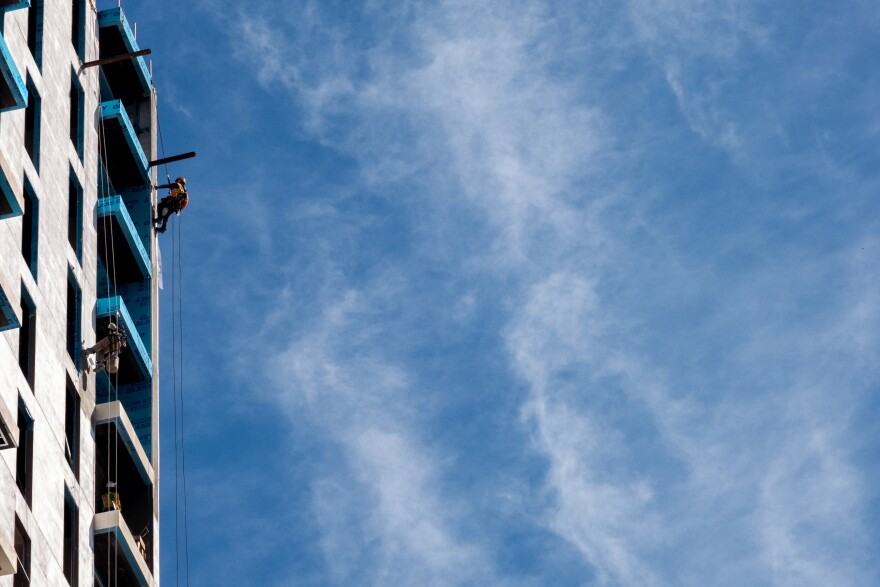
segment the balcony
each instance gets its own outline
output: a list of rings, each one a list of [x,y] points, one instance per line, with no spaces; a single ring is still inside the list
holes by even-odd
[[[4,39],[0,34],[0,112],[4,112],[18,109],[26,107],[28,98],[28,94],[27,89]]]
[[[149,73],[143,56],[136,58],[104,65],[102,70],[113,96],[126,102],[136,98],[142,98],[149,95],[151,85]],[[99,11],[98,16],[100,59],[136,52],[140,49],[121,8]]]
[[[120,574],[120,585],[153,585],[149,534],[153,529],[153,506],[154,470],[122,402],[113,401],[97,404],[95,408],[95,511],[99,512],[95,519],[95,530],[96,556],[114,556],[114,549],[123,556],[118,557]],[[101,497],[106,493],[108,480],[114,481],[119,498],[120,509],[106,509]],[[130,528],[139,533],[144,529],[149,530],[144,541],[147,551],[147,559],[143,556],[137,546],[136,539]],[[97,569],[107,569],[106,560],[101,564],[95,564]],[[108,467],[111,462],[113,475],[109,475]]]
[[[101,115],[104,128],[104,152],[107,158],[107,170],[110,182],[119,190],[127,188],[150,183],[150,172],[147,158],[144,153],[128,115],[120,100],[112,100],[101,103]]]
[[[116,385],[123,385],[148,379],[152,377],[152,362],[134,322],[122,298],[117,296],[102,298],[97,301],[97,318],[96,335],[99,340],[107,335],[107,327],[111,318],[118,317],[118,321],[127,334],[128,346],[121,356],[118,378],[115,382]]]
[[[110,452],[114,452],[114,448],[120,440],[127,452],[126,460],[117,460],[113,454],[109,454],[110,462],[120,462],[120,469],[125,469],[126,475],[117,477],[121,488],[132,485],[135,481],[135,473],[145,487],[151,487],[154,480],[154,471],[122,403],[117,400],[112,402],[97,404],[95,410],[96,437],[101,435],[103,442],[96,441],[96,447],[99,451],[103,451],[107,445],[105,436],[109,433],[112,440],[116,441],[111,445]],[[108,427],[109,432],[103,430],[97,431],[101,427]],[[107,461],[98,459],[99,464]]]
[[[94,536],[95,570],[104,585],[137,585],[143,587],[153,587],[155,584],[149,564],[141,555],[134,537],[120,511],[115,510],[95,514],[94,523]],[[115,561],[115,579],[111,584],[110,577],[99,576],[106,572],[108,564]]]
[[[149,279],[152,269],[149,256],[138,234],[127,209],[121,197],[117,195],[98,199],[98,246],[99,254],[107,270],[109,279],[118,283],[127,283]]]

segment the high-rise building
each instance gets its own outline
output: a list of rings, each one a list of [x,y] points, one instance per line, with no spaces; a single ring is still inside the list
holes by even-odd
[[[120,6],[100,11],[94,0],[0,0],[0,323],[0,586],[120,586],[157,584],[159,575],[158,466],[158,263],[151,218],[156,197],[150,163],[156,159],[156,97],[149,68],[139,50],[134,31]],[[102,360],[103,352],[84,356],[82,349],[106,338],[114,325],[128,337],[115,373],[87,368],[88,358]]]

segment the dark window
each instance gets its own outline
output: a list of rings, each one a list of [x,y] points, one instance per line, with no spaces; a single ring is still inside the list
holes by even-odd
[[[83,144],[84,140],[83,136],[84,122],[84,93],[78,80],[75,71],[71,77],[70,100],[70,140],[75,146],[80,159],[83,157]]]
[[[39,202],[29,181],[25,177],[24,186],[24,210],[22,228],[22,255],[36,282],[37,279],[38,228],[39,222]]]
[[[79,286],[76,282],[73,274],[70,270],[68,274],[67,295],[67,328],[66,337],[68,354],[75,365],[79,368],[81,343],[80,333],[81,327],[81,290]]]
[[[35,60],[36,65],[41,69],[42,45],[43,21],[43,0],[31,0],[31,6],[28,10],[28,22],[27,37],[28,47]]]
[[[71,246],[76,253],[77,258],[81,261],[82,257],[82,236],[83,214],[83,191],[72,169],[70,170],[69,185],[68,226],[68,239]]]
[[[15,551],[18,562],[18,568],[13,580],[13,587],[28,587],[30,584],[30,569],[31,547],[31,541],[20,519],[16,516],[15,523],[14,546]]]
[[[79,471],[78,465],[79,447],[80,407],[80,396],[73,382],[68,377],[67,386],[65,416],[65,455],[69,465],[77,478]]]
[[[22,286],[21,295],[21,302],[22,324],[19,330],[19,346],[18,353],[19,365],[29,384],[32,390],[34,389],[35,359],[36,319],[36,309],[31,299],[26,290]]]
[[[33,428],[34,422],[27,410],[21,398],[19,396],[18,417],[17,423],[19,430],[19,444],[17,448],[16,463],[16,483],[26,502],[30,505],[31,501],[32,487],[33,434]]]
[[[72,0],[72,22],[71,35],[72,43],[81,61],[84,60],[85,46],[85,0]]]
[[[28,96],[27,106],[25,112],[24,146],[34,165],[35,169],[39,169],[40,116],[41,104],[41,100],[30,77],[28,76],[27,84]]]
[[[63,557],[63,572],[71,587],[76,587],[77,583],[78,567],[78,509],[69,491],[65,486],[64,500],[64,530]]]

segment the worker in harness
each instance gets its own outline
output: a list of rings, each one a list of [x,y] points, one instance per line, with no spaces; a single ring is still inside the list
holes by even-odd
[[[153,220],[156,231],[163,234],[166,231],[168,219],[173,212],[179,215],[188,204],[188,195],[186,189],[186,179],[183,177],[179,177],[172,183],[156,186],[156,190],[165,188],[169,189],[169,194],[158,203],[157,210],[157,217]]]
[[[108,326],[108,335],[89,348],[83,349],[83,357],[86,363],[87,371],[100,372],[106,368],[107,372],[113,374],[117,373],[119,365],[119,357],[122,351],[127,345],[127,338],[124,332],[120,331],[116,324],[111,322]]]

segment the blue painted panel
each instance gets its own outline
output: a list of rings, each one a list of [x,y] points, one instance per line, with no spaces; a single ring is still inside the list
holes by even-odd
[[[111,196],[118,193],[110,180],[106,167],[102,158],[98,158],[98,192],[99,198],[102,197]]]
[[[117,284],[117,294],[123,299],[133,324],[140,334],[148,355],[151,353],[151,299],[151,280],[147,280],[124,284]]]
[[[27,107],[28,92],[24,82],[12,57],[4,38],[0,34],[0,79],[0,83],[4,83],[8,88],[13,104],[0,108],[0,112],[4,112]]]
[[[130,148],[132,156],[135,158],[137,166],[144,184],[149,184],[151,180],[149,161],[144,153],[127,113],[120,100],[112,100],[101,103],[101,116],[105,119],[114,119],[118,121],[126,142]]]
[[[119,399],[123,404],[143,449],[148,458],[153,464],[152,453],[152,383],[149,379],[142,382],[128,384],[120,387]]]
[[[5,202],[7,206],[0,206],[0,210],[10,209],[4,214],[0,214],[0,220],[19,216],[23,215],[23,211],[13,191],[12,187],[9,183],[4,173],[0,169],[0,196]]]
[[[148,255],[137,232],[121,196],[116,196],[101,198],[98,204],[98,220],[107,216],[113,216],[117,221],[131,250],[143,277],[148,280],[151,276],[151,266]]]
[[[151,239],[153,235],[152,229],[153,223],[152,221],[154,213],[152,202],[152,187],[148,185],[146,186],[139,186],[122,190],[119,192],[129,213],[133,224],[146,250],[150,252]]]
[[[134,354],[136,361],[144,377],[150,379],[153,375],[153,369],[152,362],[134,322],[123,300],[119,295],[108,298],[102,298],[97,300],[97,318],[112,317],[118,314],[119,320],[123,325],[128,336],[128,350]]]
[[[104,403],[114,400],[121,401],[131,422],[141,446],[151,463],[155,466],[152,456],[152,381],[148,379],[141,382],[120,385],[115,392],[111,394],[112,384],[109,377],[97,377],[96,382],[96,403]]]
[[[20,9],[26,8],[30,8],[31,5],[30,0],[22,0],[22,1],[9,5],[1,7],[3,12],[8,12]]]
[[[98,12],[98,28],[105,28],[111,27],[117,29],[129,53],[137,52],[140,49],[122,9],[116,8]],[[131,60],[136,70],[137,76],[140,81],[145,94],[149,92],[151,86],[149,72],[144,57],[141,56]]]

